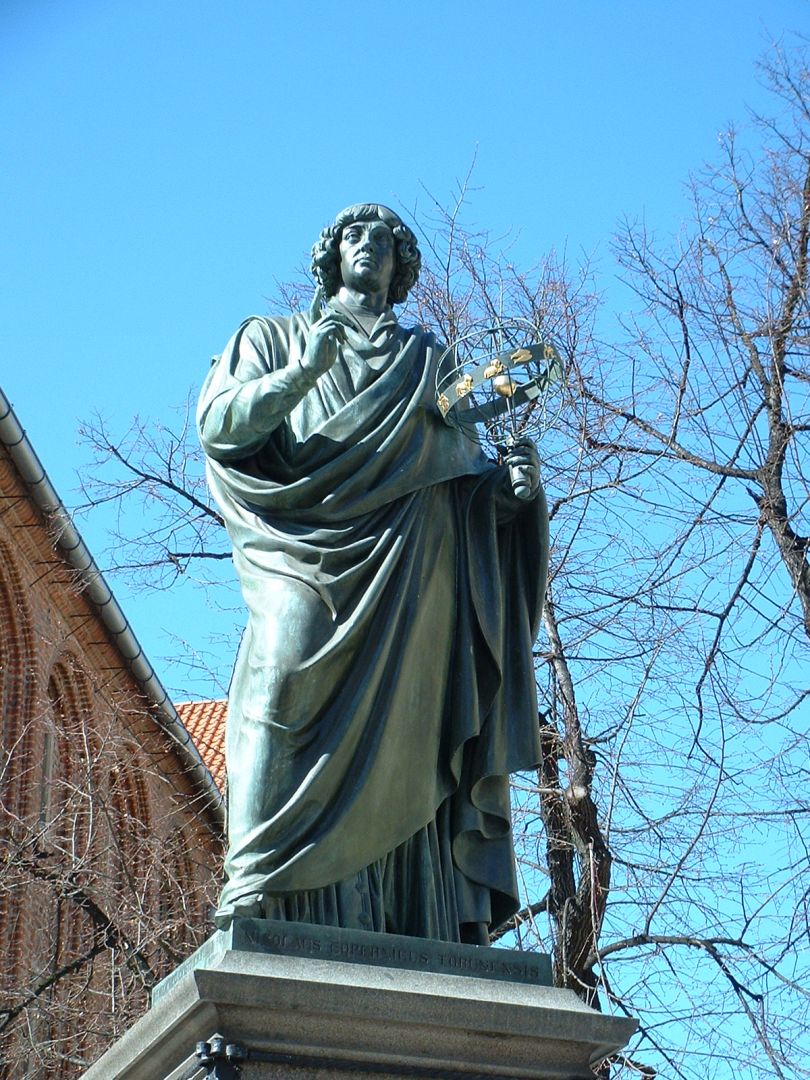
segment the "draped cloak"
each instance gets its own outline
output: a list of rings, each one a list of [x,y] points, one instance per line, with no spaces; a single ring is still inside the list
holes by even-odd
[[[540,757],[532,649],[540,618],[547,566],[547,518],[543,495],[525,504],[512,496],[505,470],[485,459],[478,444],[443,421],[435,405],[436,340],[422,328],[403,329],[388,308],[369,335],[348,329],[334,365],[304,393],[281,389],[275,372],[298,373],[311,324],[309,315],[246,321],[213,365],[201,394],[198,421],[211,491],[223,514],[249,616],[230,687],[226,750],[229,793],[229,849],[220,911],[230,911],[249,895],[286,897],[342,882],[388,855],[442,815],[459,923],[500,924],[518,908],[510,818],[508,774],[535,766]],[[266,647],[268,622],[287,630],[278,580],[291,578],[316,593],[328,610],[330,631],[327,642],[279,675]],[[400,882],[416,904],[424,882]],[[254,347],[239,359],[243,335]],[[445,935],[459,940],[457,926]]]

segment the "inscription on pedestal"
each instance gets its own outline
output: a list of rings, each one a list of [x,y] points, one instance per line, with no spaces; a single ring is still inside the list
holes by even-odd
[[[271,932],[240,929],[232,948],[243,948],[249,943],[250,950],[385,966],[392,966],[416,970],[421,969],[448,974],[466,974],[547,985],[552,984],[543,977],[549,965],[547,956],[472,946],[464,946],[390,936],[338,930],[332,928],[308,926],[302,932],[284,923],[285,929]]]
[[[544,954],[442,942],[417,938],[322,926],[257,919],[235,919],[228,931],[219,931],[168,977],[155,987],[152,998],[154,1004],[192,970],[214,966],[227,951],[259,953],[440,973],[546,986],[552,986],[550,957]]]

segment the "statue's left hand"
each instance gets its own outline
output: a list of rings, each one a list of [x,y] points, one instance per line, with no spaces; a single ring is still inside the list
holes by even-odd
[[[508,468],[509,478],[511,489],[515,497],[523,501],[530,501],[537,495],[540,485],[540,462],[538,450],[533,442],[528,439],[524,439],[507,448],[504,459],[505,464]]]

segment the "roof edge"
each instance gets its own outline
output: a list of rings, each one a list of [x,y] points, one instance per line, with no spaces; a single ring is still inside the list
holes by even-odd
[[[139,643],[128,621],[99,568],[76,528],[70,515],[52,485],[9,400],[0,387],[0,441],[8,450],[15,466],[35,503],[53,529],[55,545],[82,585],[84,593],[94,606],[126,665],[151,707],[159,726],[172,740],[185,763],[199,780],[217,822],[224,827],[224,801],[214,781],[190,735],[182,723],[174,705]]]

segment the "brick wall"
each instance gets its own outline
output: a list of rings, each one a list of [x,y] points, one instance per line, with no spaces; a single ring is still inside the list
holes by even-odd
[[[49,530],[4,448],[0,447],[0,705],[3,711],[0,749],[0,1075],[23,1079],[78,1076],[146,1007],[149,988],[211,932],[207,914],[218,888],[221,830],[198,779],[162,729],[75,575],[55,549]]]

